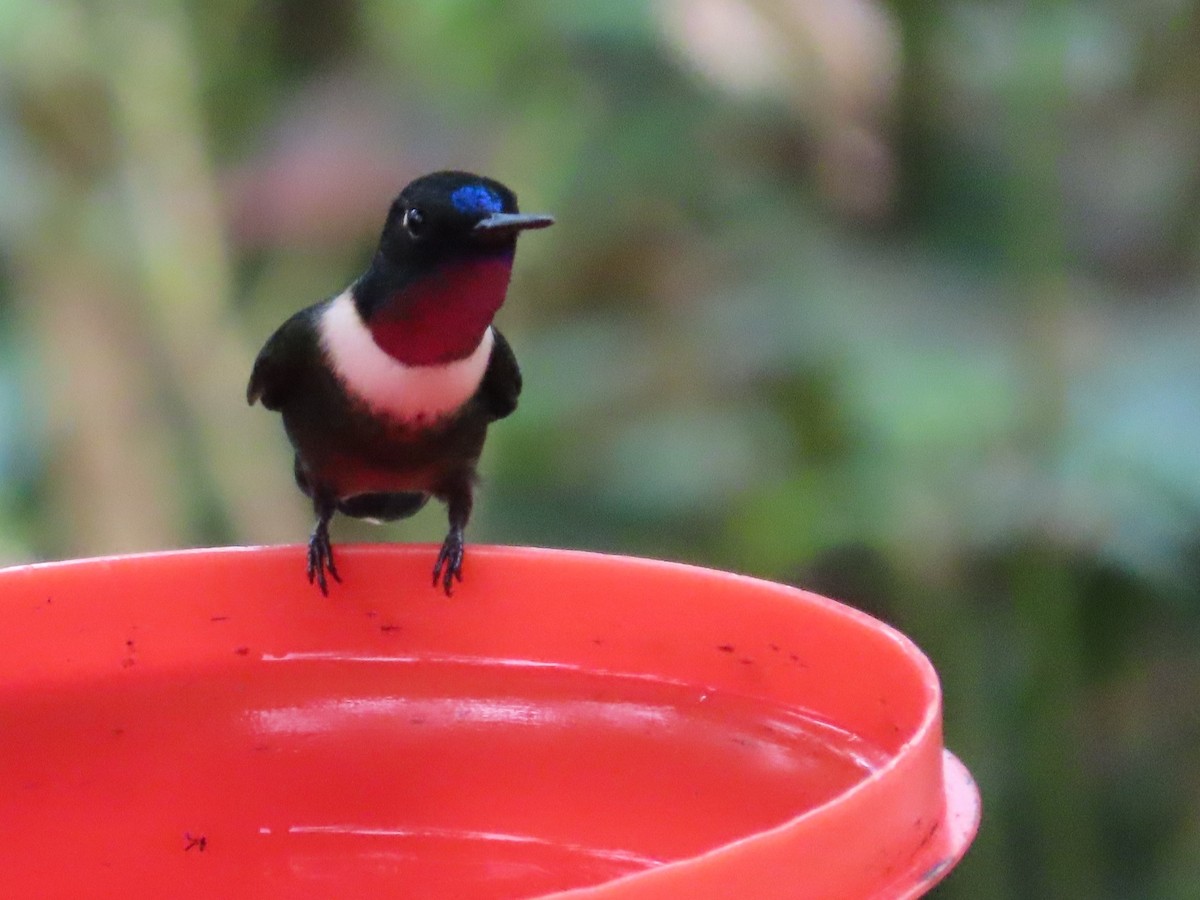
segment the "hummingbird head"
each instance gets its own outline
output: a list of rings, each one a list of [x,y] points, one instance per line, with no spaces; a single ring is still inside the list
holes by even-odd
[[[464,358],[475,350],[505,298],[518,236],[522,230],[548,227],[554,222],[550,216],[520,214],[515,193],[499,182],[466,172],[442,171],[418,178],[405,187],[391,205],[371,267],[354,286],[355,306],[376,344],[405,365],[440,365]]]

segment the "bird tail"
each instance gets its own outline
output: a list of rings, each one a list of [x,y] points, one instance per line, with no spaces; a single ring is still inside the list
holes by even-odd
[[[394,521],[412,516],[422,508],[429,500],[429,495],[422,492],[401,492],[397,493],[380,493],[362,494],[342,499],[337,502],[337,510],[348,517],[388,522]]]

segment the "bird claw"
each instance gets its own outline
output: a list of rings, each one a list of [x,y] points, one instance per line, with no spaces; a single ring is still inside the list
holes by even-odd
[[[443,543],[438,555],[433,571],[432,585],[437,588],[439,581],[447,597],[451,596],[453,591],[453,582],[456,578],[461,583],[463,578],[462,571],[462,565],[464,554],[464,539],[462,529],[458,528],[452,528]]]
[[[327,526],[319,523],[313,532],[308,545],[307,556],[307,576],[310,584],[315,582],[324,596],[328,596],[328,586],[326,576],[326,571],[336,582],[341,583],[341,579],[334,563],[333,554]]]

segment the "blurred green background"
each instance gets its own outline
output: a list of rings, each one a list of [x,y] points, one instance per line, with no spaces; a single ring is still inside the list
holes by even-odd
[[[939,898],[1196,898],[1200,886],[1200,2],[1183,0],[1016,3],[961,0],[608,0],[604,2],[320,0],[299,4],[237,0],[0,0],[0,562],[194,545],[304,540],[311,525],[277,418],[243,403],[254,352],[287,313],[339,290],[364,267],[391,197],[411,177],[443,166],[477,169],[511,184],[527,210],[554,212],[560,224],[523,241],[508,304],[498,317],[527,374],[520,411],[492,431],[472,540],[593,548],[689,560],[788,581],[843,598],[901,627],[930,654],[945,681],[947,741],[980,780],[986,815],[978,841]],[[441,510],[382,532],[340,522],[335,539],[441,540]]]

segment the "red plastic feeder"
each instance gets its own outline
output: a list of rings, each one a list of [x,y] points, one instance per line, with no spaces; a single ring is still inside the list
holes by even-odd
[[[942,747],[940,689],[932,667],[912,642],[863,613],[782,585],[680,565],[582,553],[471,546],[462,587],[449,600],[428,584],[435,547],[338,547],[343,582],[326,599],[305,582],[301,547],[196,551],[20,567],[0,572],[4,649],[0,656],[1,867],[7,896],[527,898],[606,900],[641,898],[909,898],[928,890],[964,853],[979,823],[979,794],[964,767]]]

